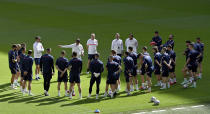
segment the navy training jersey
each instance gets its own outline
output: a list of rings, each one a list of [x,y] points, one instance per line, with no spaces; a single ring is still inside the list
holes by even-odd
[[[134,52],[132,52],[128,55],[133,59],[135,67],[137,65],[137,61],[138,57],[137,58],[138,54]]]
[[[25,71],[29,73],[27,74],[32,74],[33,58],[31,56],[27,55],[24,59],[22,65],[22,69],[25,73]]]
[[[190,49],[188,48],[186,48],[184,54],[186,57],[186,62],[187,60],[189,55]]]
[[[78,58],[72,58],[69,62],[68,66],[72,66],[71,67],[70,73],[75,74],[80,74],[82,70],[82,60]]]
[[[142,69],[143,67],[144,69],[147,64],[147,68],[152,68],[153,67],[152,62],[152,58],[149,56],[144,56],[143,59]]]
[[[176,54],[172,49],[171,51],[167,51],[167,52],[170,57],[170,59],[173,59],[171,60],[176,61]]]
[[[20,60],[19,64],[21,67],[19,68],[22,70],[21,66],[22,67],[22,62],[23,64],[24,58],[28,55],[21,53],[19,56]]]
[[[168,66],[163,62],[165,61],[168,65],[170,61],[170,55],[169,57],[168,53],[164,53],[163,55],[162,53],[162,69],[168,69]]]
[[[40,68],[44,75],[45,74],[52,74],[50,73],[54,72],[54,59],[52,55],[48,54],[45,54],[41,56],[40,63]]]
[[[9,67],[12,68],[18,67],[17,66],[17,62],[15,62],[13,61],[17,59],[17,55],[15,51],[11,50],[10,50],[8,54],[9,63]]]
[[[195,43],[194,45],[194,49],[200,53],[204,54],[203,53],[204,49],[204,44],[202,43]]]
[[[193,49],[194,50],[190,50],[188,57],[190,58],[189,64],[196,64],[197,62],[197,57],[199,56],[199,52]]]
[[[102,73],[104,70],[103,62],[98,59],[95,59],[91,61],[90,66],[90,70],[93,74],[94,72],[97,73]]]
[[[108,62],[106,66],[106,67],[108,71],[108,77],[111,76],[113,76],[115,72],[117,72],[119,69],[119,64],[117,62],[113,61],[109,62]]]
[[[113,55],[113,61],[117,62],[120,66],[121,64],[121,57],[119,55],[115,55],[114,57]]]
[[[125,68],[125,71],[132,71],[134,67],[134,62],[132,58],[128,56],[123,59],[123,60]]]
[[[169,40],[162,46],[165,47],[166,47],[170,45],[172,46],[172,49],[174,49],[174,40]]]
[[[56,60],[56,64],[60,70],[64,71],[67,67],[68,69],[68,59],[64,57],[60,57]],[[60,73],[59,70],[58,73]],[[67,73],[66,71],[65,75]]]
[[[152,39],[152,41],[156,43],[156,46],[158,46],[162,45],[162,38],[160,36],[156,36],[155,38],[155,35]]]
[[[162,54],[159,52],[158,52],[154,54],[154,66],[155,68],[159,68],[159,66],[155,61],[157,60],[161,65]]]

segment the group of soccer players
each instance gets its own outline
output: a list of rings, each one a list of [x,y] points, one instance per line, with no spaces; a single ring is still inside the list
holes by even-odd
[[[147,90],[147,92],[151,92],[152,83],[151,80],[153,71],[157,79],[157,84],[154,86],[158,86],[162,89],[170,88],[171,85],[176,84],[176,76],[175,72],[176,62],[176,54],[174,51],[174,45],[173,34],[169,35],[169,40],[164,44],[162,44],[162,40],[157,30],[155,34],[150,43],[154,56],[154,60],[147,51],[147,47],[144,46],[141,53],[137,53],[138,45],[138,41],[135,39],[133,34],[129,34],[129,38],[127,38],[125,42],[126,50],[124,51],[123,47],[124,43],[120,38],[120,34],[116,33],[115,39],[112,41],[110,55],[106,64],[107,74],[106,86],[105,90],[104,97],[110,96],[112,99],[120,89],[120,76],[123,70],[126,83],[126,91],[129,96],[134,89],[134,86],[137,92],[139,89],[143,90]],[[11,80],[11,88],[15,90],[17,86],[20,86],[20,89],[23,94],[28,93],[29,95],[33,95],[31,91],[31,86],[33,74],[32,69],[34,60],[36,65],[35,74],[35,79],[38,80],[40,79],[39,74],[41,72],[43,76],[44,82],[44,95],[49,96],[50,81],[55,73],[54,64],[54,58],[51,54],[51,48],[46,48],[46,54],[42,55],[42,52],[44,52],[44,48],[41,42],[41,37],[37,36],[33,45],[33,50],[28,50],[26,55],[26,44],[18,44],[12,45],[12,50],[9,51],[9,66],[12,75]],[[60,57],[56,59],[55,65],[58,72],[58,79],[57,77],[58,85],[58,96],[61,96],[60,90],[61,82],[64,82],[65,90],[65,96],[71,97],[75,96],[74,89],[75,84],[77,85],[79,93],[79,98],[82,98],[82,91],[80,83],[80,75],[82,71],[83,64],[82,60],[82,56],[84,56],[84,50],[82,44],[80,44],[80,39],[77,39],[74,44],[66,45],[57,45],[61,48],[72,48],[72,57],[70,61],[65,57],[67,52],[61,51]],[[204,48],[204,44],[200,42],[202,41],[198,37],[196,43],[190,41],[186,41],[187,48],[184,54],[186,57],[186,63],[183,69],[184,77],[184,82],[180,83],[186,87],[193,85],[190,87],[196,87],[196,80],[202,76],[202,64]],[[97,52],[98,42],[95,38],[95,34],[93,32],[90,39],[87,42],[88,58],[87,69],[87,73],[91,73],[88,99],[91,95],[93,86],[96,81],[96,99],[99,99],[100,86],[102,73],[104,72],[104,65],[100,59],[100,54]],[[139,73],[141,78],[141,86],[139,87],[139,82],[138,77]],[[69,90],[67,84],[68,80],[70,83]],[[20,75],[20,84],[17,82]],[[122,68],[122,62],[124,65],[124,71]],[[32,57],[32,53],[34,53],[34,58]],[[68,76],[68,70],[70,71]],[[199,69],[199,72],[196,70]],[[123,55],[124,57],[122,61]]]

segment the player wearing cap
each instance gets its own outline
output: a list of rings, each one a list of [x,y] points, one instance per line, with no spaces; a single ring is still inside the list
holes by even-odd
[[[15,84],[14,86],[14,81],[16,77],[17,73],[17,61],[18,63],[17,58],[17,54],[16,53],[17,47],[14,43],[14,45],[12,45],[12,49],[10,50],[8,54],[9,62],[9,67],[12,75],[11,80],[11,87],[12,89],[16,89]]]
[[[160,51],[161,51],[162,39],[159,35],[159,32],[157,31],[155,31],[155,33],[154,37],[153,37],[151,42],[155,42],[155,45],[153,46],[157,46],[159,50]]]
[[[131,47],[133,48],[133,51],[137,53],[138,43],[138,41],[134,38],[133,34],[129,34],[129,38],[127,38],[125,42],[125,46],[126,46],[128,52],[128,48]]]
[[[114,50],[117,54],[118,55],[121,57],[123,52],[123,42],[120,38],[120,34],[118,33],[117,32],[115,36],[116,38],[112,41],[111,50]]]
[[[60,56],[56,61],[56,68],[58,71],[58,77],[57,79],[58,83],[58,87],[57,85],[58,89],[58,96],[62,96],[60,94],[60,88],[61,82],[64,82],[65,90],[65,96],[68,96],[67,87],[68,78],[68,74],[67,71],[64,72],[65,69],[68,68],[68,60],[69,59],[65,58],[66,52],[64,51],[62,51]]]
[[[95,54],[95,58],[92,62],[91,60],[90,67],[91,77],[90,81],[89,92],[89,97],[88,95],[89,99],[91,97],[92,89],[93,86],[96,81],[96,99],[98,99],[99,95],[100,88],[101,78],[101,74],[104,70],[103,62],[99,60],[99,54]]]
[[[69,98],[72,99],[73,88],[74,88],[75,83],[77,84],[79,93],[79,98],[82,99],[82,95],[80,83],[81,83],[80,78],[80,74],[82,70],[82,60],[78,58],[77,57],[77,53],[75,52],[72,53],[72,58],[69,62],[68,67],[69,65],[68,69],[70,70],[70,80],[69,78],[70,86],[70,90],[69,88],[70,93]],[[66,68],[65,70],[67,70]]]
[[[76,39],[76,42],[72,44],[68,45],[57,45],[61,48],[72,48],[72,53],[75,52],[77,53],[77,58],[80,58],[81,59],[83,55],[84,57],[84,50],[82,44],[80,43],[80,39],[78,39],[80,38]]]
[[[202,43],[200,37],[199,37],[197,38],[196,39],[196,43],[194,45],[195,48],[200,54],[198,58],[198,66],[199,71],[198,74],[199,72],[198,77],[199,78],[201,79],[202,77],[202,64],[204,52],[204,43]]]
[[[51,48],[47,48],[49,49],[46,49],[46,55],[45,53],[42,57],[41,55],[40,64],[40,68],[43,75],[44,81],[44,94],[45,96],[49,96],[48,92],[50,87],[50,80],[51,80],[53,75],[54,75],[55,70],[54,69],[54,59],[52,55],[51,54]]]
[[[28,54],[24,59],[22,65],[22,70],[24,71],[23,74],[24,75],[23,78],[23,86],[22,93],[25,94],[26,84],[26,82],[28,82],[28,86],[29,94],[28,92],[29,96],[31,96],[33,95],[31,92],[32,77],[33,75],[32,71],[33,63],[33,59],[31,55],[32,55],[32,50],[30,50],[29,49]]]
[[[97,55],[97,50],[98,42],[95,38],[95,33],[93,33],[92,32],[91,37],[87,42],[88,56],[87,72],[88,74],[89,72],[89,67],[91,60],[93,60],[95,56],[96,53]]]
[[[33,45],[34,55],[35,65],[36,63],[35,76],[36,78],[34,79],[39,80],[40,79],[39,75],[40,69],[40,61],[42,54],[43,51],[44,53],[44,48],[41,42],[41,37],[40,36],[36,36],[35,39],[35,41]]]

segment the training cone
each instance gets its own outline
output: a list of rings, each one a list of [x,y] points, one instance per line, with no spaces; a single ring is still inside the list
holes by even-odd
[[[100,111],[101,110],[97,109],[93,112],[96,113],[100,113]]]

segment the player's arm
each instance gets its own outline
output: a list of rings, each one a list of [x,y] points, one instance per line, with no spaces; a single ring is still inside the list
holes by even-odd
[[[55,72],[54,65],[54,59],[52,58],[51,62],[51,66],[53,73],[52,71],[53,76]]]
[[[169,64],[165,61],[162,62],[169,68],[171,68],[170,64]]]
[[[158,64],[159,68],[160,67],[162,66],[157,59],[156,61],[155,59],[155,63]]]
[[[82,45],[81,45],[80,49],[81,47],[80,51],[81,49],[81,55],[84,56],[84,49]]]
[[[39,43],[36,47],[37,51],[39,52],[43,52],[44,50],[44,49],[41,43]]]
[[[43,57],[41,57],[40,62],[40,70],[42,74],[43,72],[43,68],[42,70],[43,64]]]

